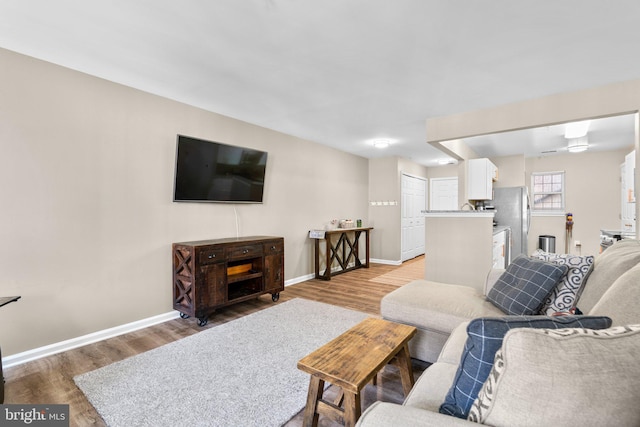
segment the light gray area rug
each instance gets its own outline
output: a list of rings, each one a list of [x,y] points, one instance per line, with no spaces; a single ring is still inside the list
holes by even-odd
[[[285,423],[305,406],[310,376],[297,369],[298,360],[366,318],[368,314],[303,299],[294,299],[124,360],[78,376],[73,379],[109,426],[115,427],[148,426],[158,427],[167,426],[279,426]]]

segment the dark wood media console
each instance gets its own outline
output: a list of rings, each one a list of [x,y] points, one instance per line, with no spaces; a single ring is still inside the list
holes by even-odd
[[[279,294],[284,288],[284,241],[282,237],[253,236],[238,238],[230,238],[176,243],[172,244],[173,260],[173,308],[179,311],[182,318],[196,317],[200,326],[207,325],[209,315],[219,308],[257,297],[263,294],[270,293],[274,302],[279,299]]]

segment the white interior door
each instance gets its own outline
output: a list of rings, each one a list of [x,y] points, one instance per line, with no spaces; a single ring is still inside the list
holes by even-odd
[[[458,204],[458,177],[447,177],[445,178],[432,178],[430,182],[430,210],[455,210],[459,209]]]
[[[403,174],[402,177],[402,201],[401,205],[402,219],[402,261],[408,260],[425,253],[425,240],[424,215],[420,212],[426,209],[426,179]]]

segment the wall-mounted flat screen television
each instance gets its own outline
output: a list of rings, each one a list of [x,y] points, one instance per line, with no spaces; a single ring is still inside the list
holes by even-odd
[[[176,163],[174,189],[174,202],[215,202],[238,203],[262,203],[267,156],[267,152],[179,135],[177,135]]]

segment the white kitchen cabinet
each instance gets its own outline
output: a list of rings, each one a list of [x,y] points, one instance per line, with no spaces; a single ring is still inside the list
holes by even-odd
[[[508,248],[509,241],[508,228],[504,228],[500,230],[493,233],[493,268],[501,269],[505,269],[508,265],[509,261]]]
[[[485,158],[473,159],[467,161],[467,200],[491,200],[493,197],[493,182],[498,180],[498,169],[489,159]]]
[[[635,150],[625,156],[625,161],[621,166],[621,230],[624,232],[635,232],[636,226],[636,215],[635,210],[636,208],[635,187],[634,183],[635,179]]]

